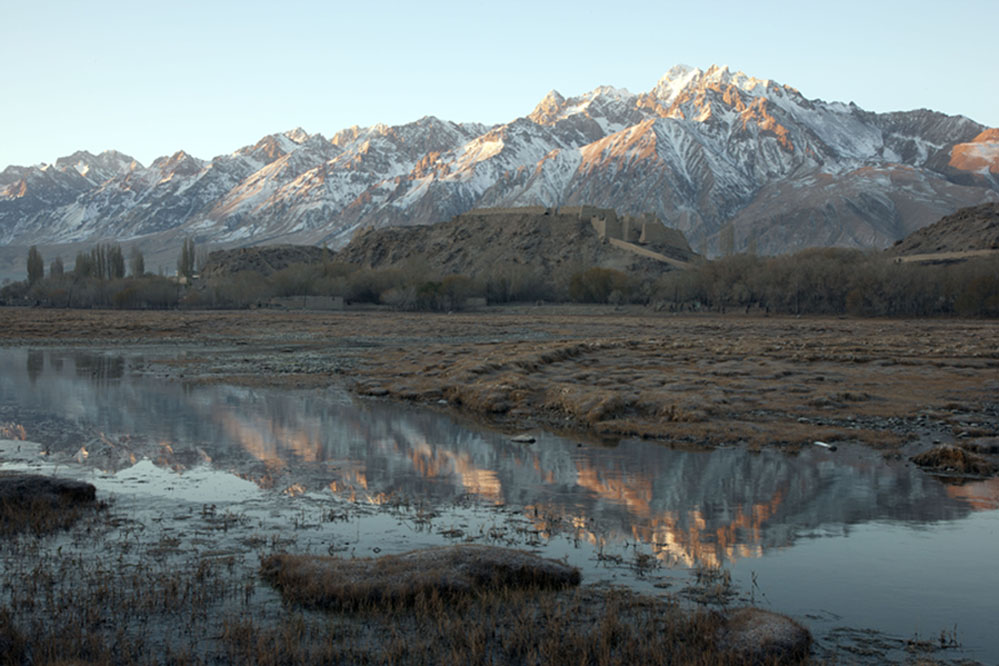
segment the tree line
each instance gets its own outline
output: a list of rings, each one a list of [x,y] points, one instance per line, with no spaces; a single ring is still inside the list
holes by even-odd
[[[26,262],[27,280],[4,286],[0,293],[0,303],[19,304],[26,303],[50,307],[172,308],[181,305],[183,294],[176,281],[161,275],[150,274],[146,271],[144,254],[136,247],[131,248],[127,259],[121,246],[116,243],[96,244],[91,250],[78,252],[71,271],[67,271],[62,258],[57,256],[50,264],[46,276],[44,260],[36,245],[29,248]],[[193,239],[184,241],[184,249],[178,262],[178,275],[192,276],[194,271],[195,249]]]
[[[999,257],[980,258],[954,264],[928,265],[901,263],[880,253],[831,248],[813,249],[776,257],[736,254],[698,264],[687,270],[673,270],[654,276],[629,274],[602,267],[567,269],[548,275],[520,266],[497,270],[487,276],[439,275],[417,262],[394,268],[371,269],[340,262],[329,252],[321,262],[293,265],[266,276],[250,271],[194,280],[198,255],[193,239],[186,239],[176,266],[179,279],[146,273],[141,252],[133,249],[127,262],[131,273],[126,277],[124,253],[117,244],[104,244],[77,255],[72,272],[65,271],[60,258],[52,262],[46,277],[43,259],[35,246],[28,250],[27,280],[3,287],[0,300],[58,307],[169,308],[240,308],[266,306],[272,298],[295,296],[327,296],[344,298],[345,302],[379,304],[402,310],[459,310],[473,298],[493,303],[526,302],[629,303],[642,304],[669,311],[753,311],[786,314],[847,314],[859,316],[999,316]]]
[[[740,309],[789,314],[847,314],[859,316],[934,316],[938,315],[999,316],[999,256],[976,258],[956,263],[931,264],[907,263],[883,254],[836,248],[815,248],[788,255],[761,257],[750,254],[739,254],[704,263],[691,270],[666,273],[655,282],[652,300],[660,306],[678,310],[707,310],[722,311]]]

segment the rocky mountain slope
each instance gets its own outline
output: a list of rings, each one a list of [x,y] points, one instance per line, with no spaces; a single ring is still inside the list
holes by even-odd
[[[0,242],[21,258],[26,245],[54,246],[108,239],[136,242],[148,252],[171,253],[186,235],[214,248],[273,243],[346,244],[356,228],[437,222],[477,207],[593,205],[630,213],[651,213],[685,233],[695,247],[716,252],[720,230],[732,224],[736,251],[753,243],[761,253],[776,253],[816,245],[883,247],[961,207],[999,200],[999,133],[967,118],[922,110],[876,115],[851,104],[806,99],[795,88],[716,67],[703,70],[675,66],[650,91],[637,94],[605,86],[569,99],[552,90],[528,115],[494,127],[452,123],[428,116],[406,125],[351,128],[328,138],[299,129],[265,137],[256,143],[205,162],[181,151],[145,167],[113,150],[96,156],[81,152],[40,167],[8,167],[0,173]]]
[[[888,249],[888,255],[902,257],[929,257],[943,255],[999,253],[999,203],[989,203],[978,206],[965,208],[917,231]]]
[[[205,263],[200,272],[201,278],[209,278],[224,277],[245,271],[251,271],[266,276],[296,264],[315,264],[332,258],[332,253],[315,246],[287,245],[265,245],[214,251],[209,254]]]

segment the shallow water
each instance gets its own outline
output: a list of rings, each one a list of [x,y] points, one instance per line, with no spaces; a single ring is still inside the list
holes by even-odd
[[[696,453],[636,440],[605,448],[535,432],[536,444],[518,444],[503,435],[429,411],[376,400],[357,401],[337,390],[294,391],[187,385],[155,377],[141,353],[37,349],[0,349],[0,439],[26,439],[42,445],[0,445],[0,469],[36,469],[89,479],[137,514],[222,509],[252,522],[257,532],[274,536],[295,530],[292,549],[366,556],[467,539],[529,547],[551,557],[564,557],[584,571],[584,582],[611,582],[658,594],[684,589],[691,569],[727,570],[744,598],[803,620],[835,654],[839,627],[874,628],[895,639],[932,639],[955,629],[964,657],[999,663],[999,637],[994,630],[999,579],[999,480],[947,485],[903,461],[889,461],[865,447],[808,448],[795,455],[735,448]],[[341,510],[344,520],[321,520]]]

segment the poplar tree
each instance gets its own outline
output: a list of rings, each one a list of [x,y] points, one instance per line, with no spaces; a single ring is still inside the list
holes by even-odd
[[[79,252],[76,257],[74,264],[74,275],[78,278],[86,278],[94,275],[94,263],[92,254],[84,252]]]
[[[130,256],[130,268],[132,277],[142,277],[145,273],[144,260],[144,256],[137,246],[133,246]]]
[[[191,238],[186,238],[182,244],[181,253],[177,263],[177,274],[188,279],[192,278],[195,270],[196,254],[195,241]]]
[[[36,246],[32,245],[29,249],[27,260],[27,276],[29,285],[32,285],[44,277],[44,262],[42,257]]]
[[[107,245],[108,269],[108,273],[107,277],[110,279],[119,279],[125,277],[125,259],[120,245]]]

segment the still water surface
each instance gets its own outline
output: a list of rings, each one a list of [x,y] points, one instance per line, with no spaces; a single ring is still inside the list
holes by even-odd
[[[872,627],[898,638],[934,638],[955,628],[966,657],[999,664],[999,567],[999,481],[947,485],[902,460],[891,461],[862,446],[844,446],[835,452],[810,447],[795,455],[730,448],[697,453],[641,441],[625,441],[614,447],[599,447],[541,433],[531,446],[435,412],[379,401],[357,401],[337,390],[294,391],[217,386],[187,386],[150,375],[141,354],[0,348],[0,439],[24,436],[39,443],[66,469],[90,469],[107,491],[142,496],[149,500],[231,504],[274,501],[307,503],[331,497],[373,506],[402,502],[440,509],[436,532],[405,529],[379,515],[355,524],[356,534],[341,537],[353,555],[398,552],[488,530],[504,531],[519,524],[519,547],[529,546],[551,557],[565,557],[584,570],[584,582],[614,582],[653,593],[681,587],[689,569],[723,569],[756,604],[798,617],[821,637],[834,635],[837,627]],[[19,461],[0,455],[0,467],[17,468]]]

